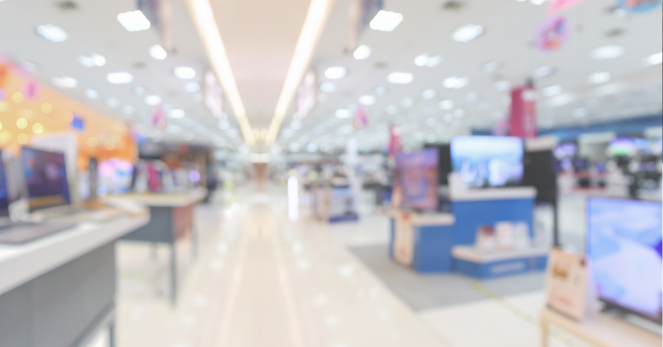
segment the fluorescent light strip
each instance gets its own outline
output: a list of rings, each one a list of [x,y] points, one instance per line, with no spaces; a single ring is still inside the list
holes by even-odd
[[[210,63],[217,77],[221,83],[235,115],[245,140],[248,145],[254,145],[255,139],[232,71],[219,30],[214,17],[209,0],[189,0],[189,4],[198,30],[206,49]]]
[[[265,141],[265,145],[271,145],[275,141],[284,118],[288,110],[290,103],[298,89],[299,84],[308,68],[316,46],[327,21],[334,0],[311,0],[311,2],[293,57],[283,88],[276,107],[275,114],[270,125]]]

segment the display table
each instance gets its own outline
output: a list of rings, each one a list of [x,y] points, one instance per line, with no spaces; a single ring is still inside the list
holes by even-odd
[[[149,208],[152,218],[148,224],[124,236],[123,240],[157,243],[166,243],[170,249],[170,285],[171,289],[170,296],[171,302],[174,306],[177,302],[178,286],[177,265],[176,242],[187,235],[191,237],[192,251],[195,258],[197,253],[198,232],[193,223],[193,212],[196,205],[205,199],[207,192],[205,188],[197,188],[188,192],[168,194],[128,194],[118,198],[141,204]]]
[[[607,314],[598,314],[581,322],[577,322],[549,309],[546,308],[542,310],[540,319],[542,338],[542,347],[548,347],[548,329],[549,325],[554,325],[568,333],[593,345],[599,347],[660,347],[662,343],[661,335],[656,334]]]
[[[429,214],[400,211],[391,211],[391,227],[390,256],[400,264],[411,267],[419,273],[446,273],[452,271],[453,266],[451,252],[454,240],[454,225],[455,219],[453,215],[440,213]]]
[[[5,347],[31,347],[35,346],[66,347],[84,346],[101,328],[108,327],[112,330],[114,325],[115,296],[116,288],[115,241],[122,236],[148,223],[150,216],[144,208],[142,214],[128,215],[105,222],[84,222],[73,228],[22,245],[0,245],[0,346]]]
[[[545,271],[547,260],[550,248],[535,248],[502,252],[497,251],[489,253],[483,252],[472,246],[455,246],[452,251],[452,254],[456,264],[456,271],[462,274],[473,277],[483,279],[491,278],[533,271]]]
[[[311,187],[312,191],[313,201],[312,207],[314,216],[318,219],[326,222],[333,223],[349,221],[356,221],[360,218],[355,210],[355,198],[352,193],[351,185],[346,185],[338,184],[334,185],[326,184],[319,184]]]

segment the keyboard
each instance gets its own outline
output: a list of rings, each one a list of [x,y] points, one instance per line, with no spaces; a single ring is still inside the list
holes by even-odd
[[[0,244],[22,244],[48,236],[65,230],[71,229],[77,226],[77,223],[17,223],[13,224],[7,225],[0,228]]]

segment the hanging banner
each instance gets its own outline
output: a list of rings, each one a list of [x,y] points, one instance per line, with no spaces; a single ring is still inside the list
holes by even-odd
[[[548,8],[548,13],[550,14],[554,14],[571,7],[581,2],[586,1],[584,0],[550,0]]]
[[[389,156],[393,157],[397,154],[402,152],[401,134],[402,134],[400,127],[396,125],[391,125],[390,128],[389,152]]]
[[[348,52],[352,53],[357,47],[358,38],[362,31],[367,27],[378,12],[384,8],[383,0],[353,0],[349,9],[349,25]]]
[[[160,105],[159,104],[156,108],[154,113],[151,119],[152,125],[158,128],[162,129],[166,128],[167,124],[166,117],[165,113]]]
[[[538,28],[535,39],[535,45],[540,49],[544,51],[554,51],[562,47],[566,42],[570,33],[570,28],[566,18],[559,16],[555,16],[545,19],[544,22]]]
[[[623,9],[631,13],[645,13],[655,9],[663,4],[663,0],[618,0],[618,4],[619,8]]]
[[[536,112],[536,93],[531,84],[523,87],[512,90],[511,97],[512,100],[511,105],[509,121],[509,135],[512,136],[524,138],[532,138],[537,137]]]
[[[354,117],[353,124],[356,131],[365,127],[369,124],[369,119],[364,107],[360,106],[356,112]]]

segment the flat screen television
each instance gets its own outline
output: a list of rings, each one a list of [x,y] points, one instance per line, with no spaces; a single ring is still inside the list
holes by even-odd
[[[638,149],[634,140],[630,138],[616,138],[609,143],[608,150],[609,155],[614,157],[627,156],[631,156],[635,155]]]
[[[0,150],[0,217],[5,217],[9,216],[9,208],[10,196],[8,187],[7,182],[7,177],[4,162],[2,159],[2,153]]]
[[[99,187],[98,189],[101,196],[109,193],[120,194],[127,193],[131,190],[131,185],[134,168],[130,162],[117,159],[109,159],[99,163],[98,167],[99,179]]]
[[[523,176],[523,155],[524,149],[522,139],[514,137],[496,136],[455,136],[451,142],[451,155],[453,172],[458,173],[469,188],[483,188],[494,187],[517,186],[521,183]]]
[[[660,323],[663,285],[661,248],[663,224],[662,219],[662,204],[658,202],[597,198],[593,198],[588,200],[587,211],[587,252],[594,281],[600,299],[608,304],[640,315]]]
[[[69,184],[67,179],[66,164],[64,153],[40,150],[23,146],[21,156],[22,166],[24,174],[29,207],[31,211],[60,206],[71,204]]]
[[[402,206],[425,211],[437,211],[439,203],[438,192],[438,151],[435,149],[427,149],[409,153],[396,154],[396,182],[401,191],[402,197]]]

